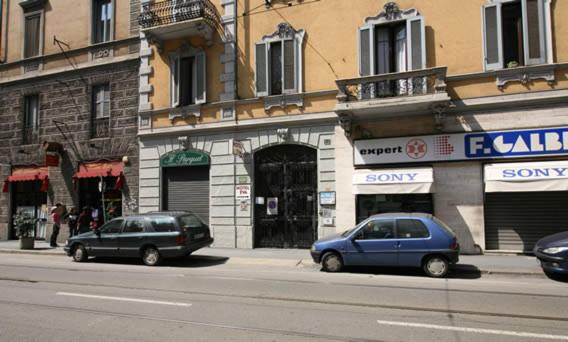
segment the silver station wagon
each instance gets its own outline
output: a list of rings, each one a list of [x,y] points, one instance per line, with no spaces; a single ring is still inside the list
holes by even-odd
[[[65,252],[77,262],[82,262],[87,260],[89,256],[100,257],[124,257],[141,258],[146,265],[152,266],[157,265],[165,258],[171,258],[187,256],[198,249],[211,245],[214,241],[210,234],[210,230],[207,224],[192,212],[154,212],[136,216],[122,217],[111,220],[95,231],[81,234],[70,238],[64,248]]]

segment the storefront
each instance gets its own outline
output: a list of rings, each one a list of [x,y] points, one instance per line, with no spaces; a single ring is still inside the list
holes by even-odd
[[[487,164],[484,167],[485,193],[485,225],[486,249],[493,250],[531,251],[537,241],[544,236],[568,230],[568,161],[543,161],[541,162],[511,163]]]
[[[3,192],[11,192],[11,201],[12,215],[19,213],[24,213],[32,217],[46,219],[48,210],[47,205],[47,192],[49,184],[48,167],[26,166],[18,166],[13,168],[12,173],[4,182],[3,188]],[[35,233],[36,239],[44,239],[46,235],[46,226],[45,222],[38,222]],[[11,227],[9,234],[9,239],[17,239],[15,227]]]
[[[393,169],[362,169],[356,170],[353,176],[353,188],[356,198],[357,224],[371,215],[392,212],[421,212],[433,214],[433,170],[430,166],[423,168]]]

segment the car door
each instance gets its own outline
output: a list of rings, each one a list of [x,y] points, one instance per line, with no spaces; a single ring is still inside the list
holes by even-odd
[[[406,266],[421,267],[422,259],[428,252],[428,246],[427,241],[432,238],[428,229],[420,219],[397,219],[396,225],[397,237],[399,242],[398,261],[400,266]]]
[[[116,219],[109,222],[104,225],[98,230],[100,234],[95,238],[91,242],[89,248],[88,253],[93,256],[118,256],[118,238],[120,234],[124,220],[122,219]]]
[[[145,218],[140,217],[136,218],[130,218],[126,219],[122,232],[119,239],[119,252],[121,256],[130,257],[140,257],[139,251],[145,240],[147,236],[146,232],[147,221]]]
[[[395,224],[394,219],[371,219],[364,224],[352,237],[352,239],[347,241],[344,255],[346,264],[351,265],[380,266],[397,266],[397,249],[398,243],[395,234]]]

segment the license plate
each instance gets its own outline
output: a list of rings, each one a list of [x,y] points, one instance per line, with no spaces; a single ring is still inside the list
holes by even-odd
[[[206,235],[203,233],[198,233],[200,234],[195,234],[194,237],[195,239],[199,239],[204,237]]]

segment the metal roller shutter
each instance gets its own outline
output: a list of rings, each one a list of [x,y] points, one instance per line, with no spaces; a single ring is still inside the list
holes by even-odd
[[[486,193],[485,208],[486,250],[532,251],[536,241],[545,236],[563,231],[568,231],[568,192],[517,192],[513,193]]]
[[[163,179],[164,199],[163,204],[164,210],[189,210],[200,216],[204,220],[208,223],[209,219],[209,166],[193,166],[191,167],[175,167],[163,168]]]

